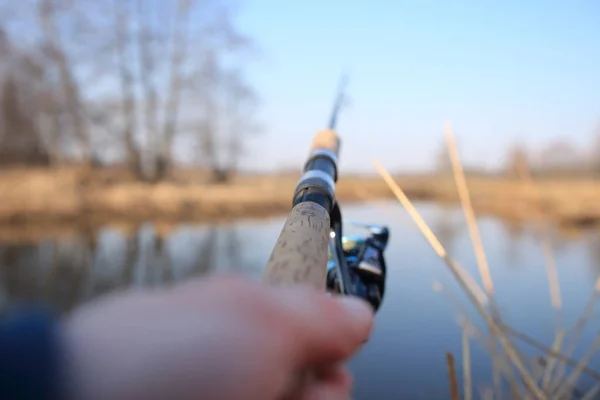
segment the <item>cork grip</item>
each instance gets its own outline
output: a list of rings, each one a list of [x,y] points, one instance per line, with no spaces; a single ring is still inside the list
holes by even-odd
[[[290,213],[285,223],[269,260],[263,277],[265,282],[277,285],[306,284],[325,291],[326,275],[326,269],[328,258],[328,246],[330,227],[330,218],[327,210],[318,204],[310,202],[304,202],[295,206]]]
[[[272,253],[263,276],[263,281],[269,284],[278,285],[307,285],[325,291],[326,287],[326,281],[330,227],[330,217],[328,211],[319,204],[308,201],[297,204],[291,211],[283,227]],[[336,133],[332,130],[324,130],[316,133],[311,146],[311,153],[316,150],[328,150],[338,157],[340,141]],[[307,370],[299,373],[298,377],[290,386],[284,397],[286,399],[296,398],[306,383],[314,378],[315,370]]]

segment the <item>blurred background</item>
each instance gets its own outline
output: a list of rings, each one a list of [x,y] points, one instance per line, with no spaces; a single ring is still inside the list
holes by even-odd
[[[456,323],[457,310],[440,290],[459,289],[373,168],[374,157],[383,164],[418,207],[447,250],[479,281],[477,264],[463,217],[443,130],[444,123],[452,123],[496,289],[499,307],[509,322],[551,347],[555,335],[555,312],[561,312],[563,328],[585,321],[569,357],[582,357],[600,326],[593,309],[594,285],[600,273],[600,73],[600,4],[592,1],[568,2],[534,1],[475,2],[465,1],[278,2],[271,0],[0,0],[0,308],[3,314],[17,307],[41,302],[63,313],[98,296],[132,285],[161,285],[216,271],[237,271],[258,280],[281,228],[314,133],[326,125],[341,74],[351,78],[338,129],[342,138],[341,173],[337,193],[345,216],[370,223],[388,223],[392,233],[388,258],[390,282],[373,339],[351,364],[357,380],[357,398],[449,398],[444,354],[449,350],[460,360],[463,327]],[[487,350],[472,345],[474,397],[501,398]],[[555,263],[562,296],[561,307],[551,306],[546,264]],[[595,388],[597,378],[585,374],[581,383],[569,385],[568,397],[583,398]],[[547,370],[549,357],[524,347],[534,369]],[[560,383],[560,364],[552,378]],[[591,356],[588,368],[600,363]]]

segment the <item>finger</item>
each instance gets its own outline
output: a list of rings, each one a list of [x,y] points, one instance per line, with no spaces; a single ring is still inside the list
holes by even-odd
[[[349,390],[325,383],[318,383],[308,387],[301,397],[301,400],[350,400],[351,395]]]
[[[209,307],[216,301],[223,307],[227,304],[236,308],[239,313],[249,316],[258,324],[268,327],[273,349],[277,347],[284,350],[278,354],[287,359],[286,365],[292,368],[324,362],[333,362],[349,357],[368,337],[371,329],[373,316],[372,308],[361,299],[348,297],[336,298],[326,293],[302,286],[277,288],[229,275],[213,276],[206,280],[190,281],[179,286],[173,293],[182,307],[191,307],[196,310],[200,307]],[[209,302],[200,300],[207,297],[213,300]],[[283,342],[281,347],[275,345],[279,340]]]
[[[316,374],[316,379],[322,383],[323,383],[343,389],[349,392],[351,390],[353,382],[352,376],[348,369],[342,364],[338,364],[330,367],[325,368],[317,369]]]
[[[345,359],[354,353],[357,349],[368,337],[371,329],[373,316],[372,308],[363,300],[352,297],[336,298],[326,293],[302,286],[290,287],[273,287],[230,276],[217,276],[205,281],[196,281],[181,285],[172,292],[182,307],[212,307],[215,301],[223,307],[227,304],[236,308],[238,313],[251,317],[255,323],[264,327],[270,337],[271,349],[279,349],[269,354],[280,357],[281,364],[293,370],[308,365],[334,362]],[[212,298],[212,302],[202,302],[200,298]]]
[[[265,287],[256,283],[232,274],[214,274],[208,277],[191,279],[187,281],[173,286],[166,289],[169,294],[169,301],[176,302],[180,307],[196,309],[203,306],[212,307],[217,302],[224,306],[226,302],[230,304],[236,304],[238,308],[247,305],[251,306],[260,302],[260,299],[265,297]],[[213,300],[207,303],[207,299]]]
[[[235,293],[238,291],[247,291],[248,289],[256,286],[256,284],[233,274],[229,273],[214,273],[205,277],[195,277],[164,289],[168,292],[173,293],[183,298],[187,295],[189,300],[197,299],[200,297],[205,297],[207,292],[226,292]]]
[[[310,380],[302,390],[295,398],[302,400],[321,400],[329,399],[333,400],[342,399],[349,399],[352,386],[352,379],[348,370],[342,365],[337,365],[321,368],[315,371],[314,379]]]
[[[295,375],[295,379],[289,383],[285,391],[286,395],[280,398],[283,400],[302,400],[313,397],[315,392],[320,393],[325,387],[327,392],[336,392],[342,394],[350,393],[352,386],[352,377],[349,371],[341,364],[317,368],[311,371],[312,373],[303,376],[299,379],[300,375]]]
[[[271,290],[275,299],[271,304],[277,305],[277,309],[272,318],[275,330],[280,332],[286,340],[286,357],[294,368],[326,363],[330,364],[350,357],[368,337],[372,327],[373,319],[373,310],[363,299],[348,296],[336,297],[307,288],[280,288]]]

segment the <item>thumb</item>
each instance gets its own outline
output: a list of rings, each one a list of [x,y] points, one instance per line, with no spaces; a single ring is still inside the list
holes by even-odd
[[[352,296],[333,296],[327,293],[303,288],[275,289],[279,294],[277,301],[280,309],[278,326],[283,330],[282,334],[286,342],[287,355],[291,368],[300,368],[313,365],[338,362],[348,358],[368,339],[373,323],[373,311],[371,306],[362,299]]]

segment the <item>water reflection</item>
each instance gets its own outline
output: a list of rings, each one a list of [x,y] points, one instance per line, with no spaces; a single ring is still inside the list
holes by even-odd
[[[434,217],[432,228],[441,243],[450,254],[454,254],[456,240],[463,226],[460,219],[462,214],[458,212],[459,210],[454,206],[443,204],[439,206],[439,208]]]
[[[282,218],[254,221],[241,221],[228,225],[211,226],[161,224],[119,225],[73,231],[55,231],[29,238],[24,232],[12,235],[0,233],[0,308],[3,312],[24,302],[37,301],[50,304],[63,312],[105,293],[127,286],[156,286],[218,271],[238,272],[255,279],[259,278],[283,224]],[[371,339],[350,364],[356,383],[355,399],[427,399],[448,398],[445,357],[447,351],[452,352],[460,366],[461,331],[456,322],[457,309],[446,297],[431,290],[434,281],[457,293],[458,300],[468,306],[467,299],[430,246],[394,202],[388,205],[360,205],[344,207],[344,217],[350,220],[389,224],[391,232],[387,255],[389,274],[385,299],[379,312]],[[550,303],[547,277],[542,250],[533,225],[503,222],[486,216],[478,221],[489,262],[499,308],[508,323],[547,345],[554,341],[555,315]],[[576,233],[552,228],[551,232],[563,299],[564,326],[572,326],[582,314],[600,271],[600,230]],[[418,204],[418,209],[447,249],[476,280],[480,281],[473,250],[460,208],[441,207],[429,204]],[[491,384],[491,363],[488,353],[476,344],[472,346],[473,388]],[[575,358],[580,358],[600,328],[599,316],[593,315],[581,337],[581,345],[575,353]],[[531,357],[540,357],[539,352],[519,342],[519,350]],[[599,370],[600,359],[593,359],[592,368]],[[474,324],[482,325],[473,312]]]
[[[507,260],[509,265],[518,265],[522,258],[521,248],[520,244],[522,240],[524,233],[524,224],[517,222],[511,221],[504,224],[507,239],[506,242],[506,250]]]
[[[26,243],[0,243],[0,274],[1,312],[26,303],[42,303],[50,305],[60,312],[67,312],[80,303],[122,287],[133,286],[156,286],[208,273],[220,267],[243,271],[243,245],[236,226],[204,226],[200,227],[151,224],[133,226],[121,226],[108,227],[97,230],[80,230],[69,236]]]
[[[591,232],[587,235],[586,240],[588,244],[587,248],[589,257],[591,261],[591,264],[595,266],[595,274],[598,275],[600,274],[600,230]]]

